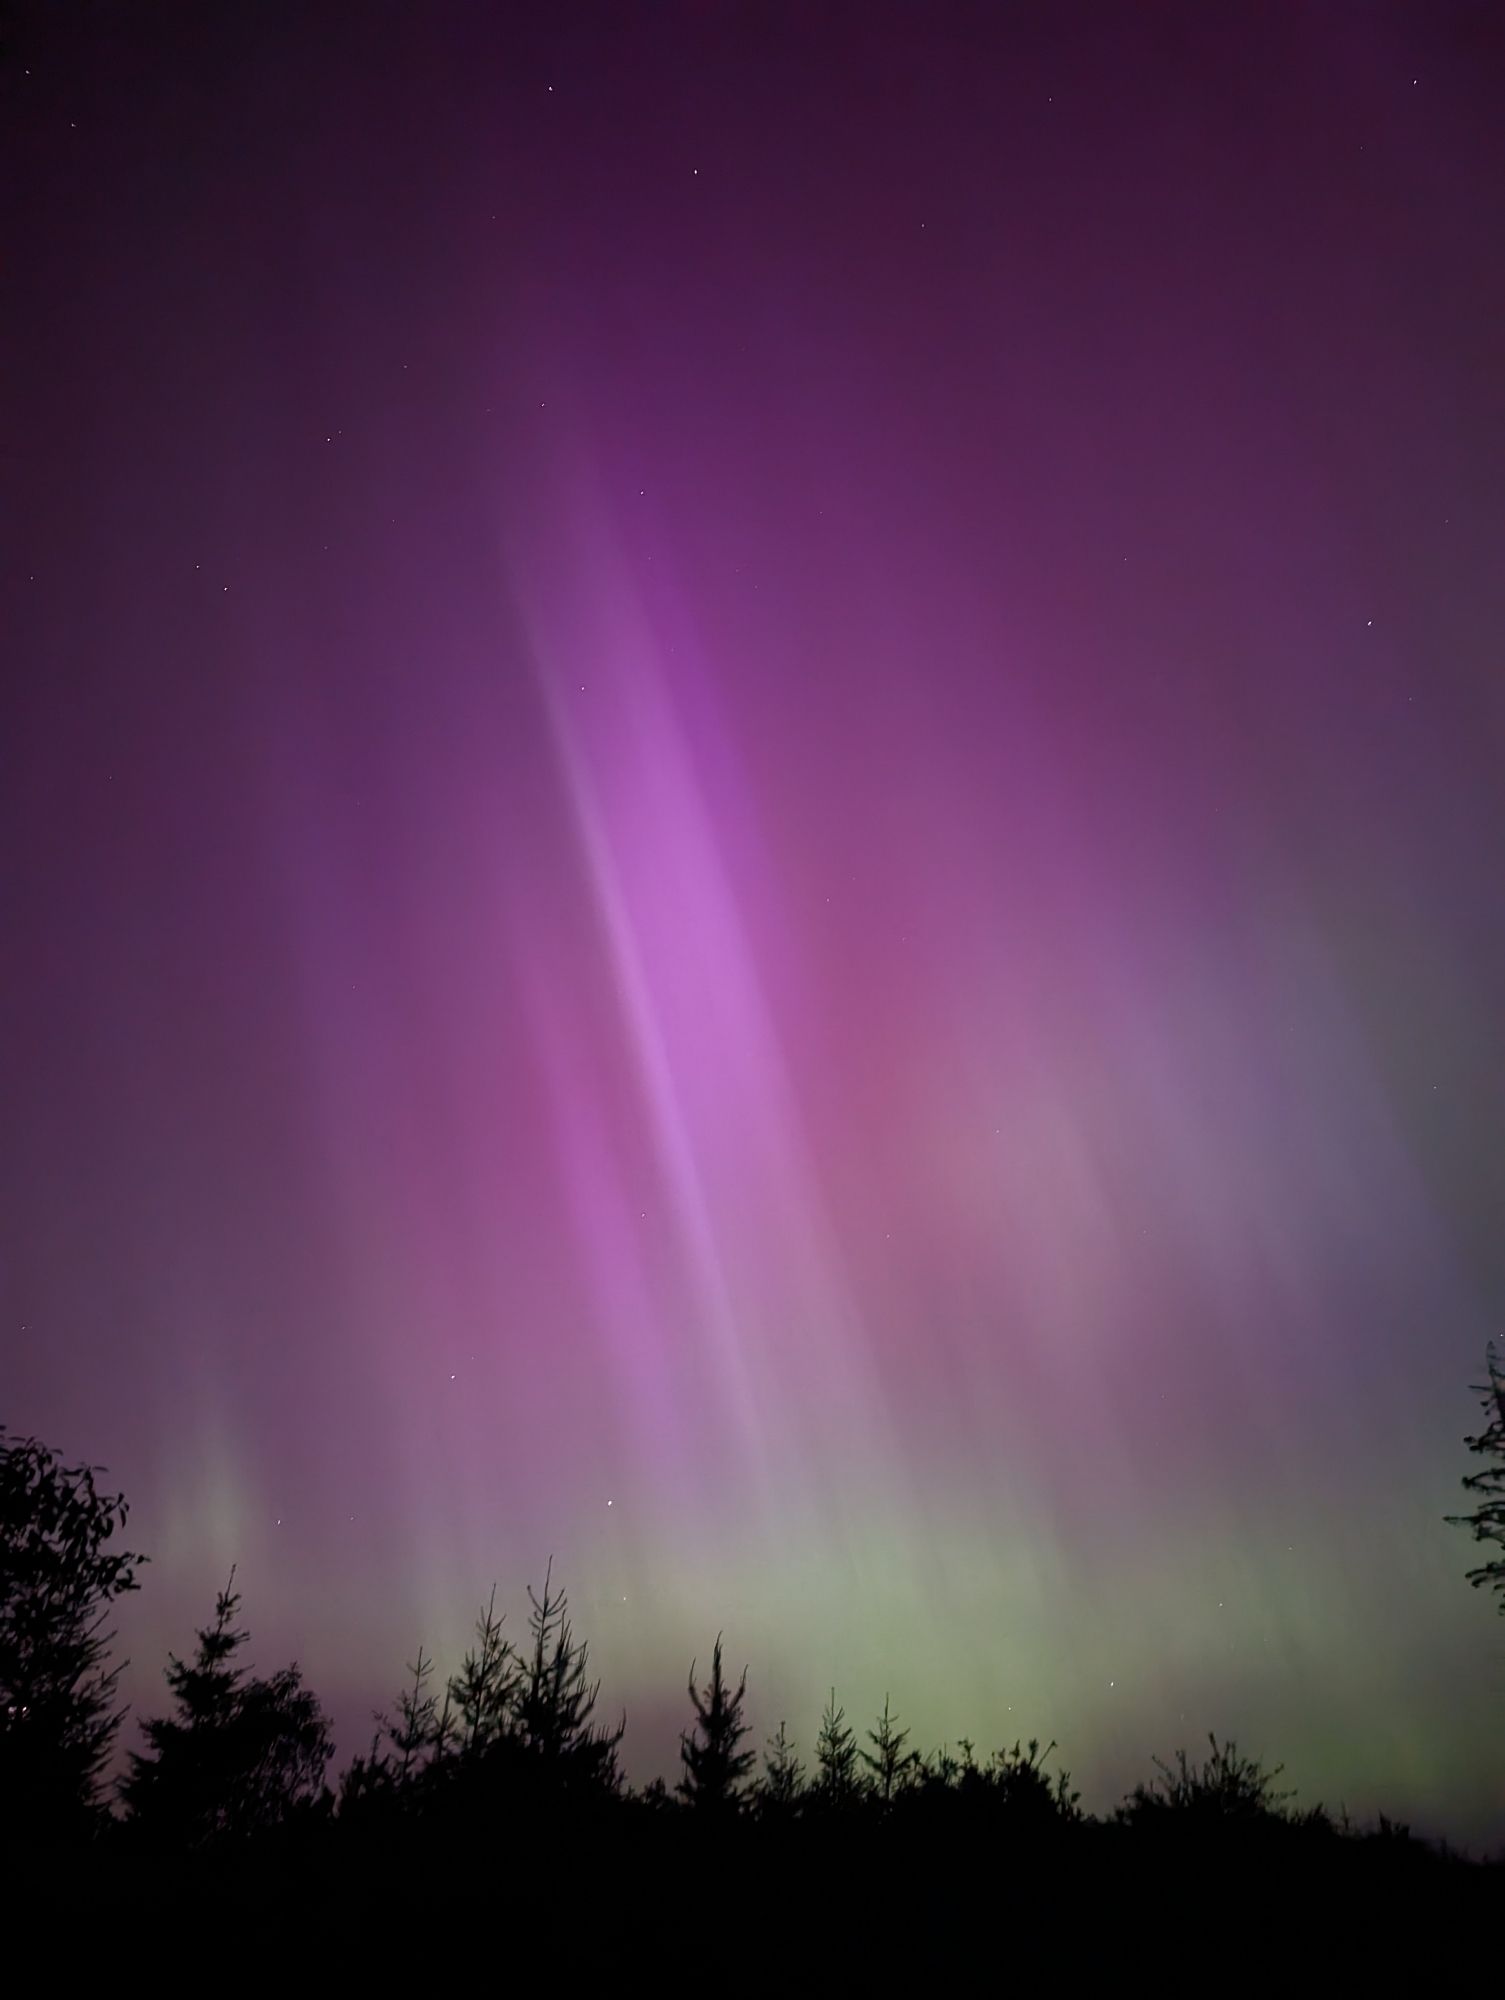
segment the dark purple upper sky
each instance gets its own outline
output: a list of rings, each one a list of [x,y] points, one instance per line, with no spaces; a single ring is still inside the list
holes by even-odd
[[[0,576],[0,1415],[113,1470],[155,1564],[125,1624],[138,1703],[236,1560],[260,1660],[297,1652],[353,1742],[420,1636],[446,1660],[494,1576],[514,1602],[553,1552],[642,1771],[663,1758],[686,1663],[722,1627],[765,1718],[808,1738],[833,1677],[857,1713],[891,1695],[920,1738],[1057,1736],[1093,1803],[1208,1727],[1281,1758],[1301,1790],[1479,1837],[1502,1826],[1499,1629],[1449,1528],[1482,1347],[1505,1309],[1505,27],[1489,5],[138,5],[13,7],[0,60],[5,404]]]

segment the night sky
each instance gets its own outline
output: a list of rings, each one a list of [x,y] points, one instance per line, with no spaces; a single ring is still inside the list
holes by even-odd
[[[493,1578],[518,1623],[552,1553],[640,1778],[671,1759],[691,1654],[747,1659],[759,1733],[785,1715],[807,1752],[828,1686],[863,1720],[889,1695],[919,1742],[1055,1737],[1094,1808],[1210,1728],[1284,1764],[1301,1793],[1479,1840],[1505,1831],[1505,1642],[1453,1528],[1484,1343],[1505,1315],[1505,21],[1492,5],[152,5],[13,6],[1,57],[4,514],[0,519],[0,1389],[7,1423],[109,1467],[154,1564],[120,1620],[139,1708],[235,1561],[260,1666],[297,1654],[354,1751],[421,1638],[449,1666]]]

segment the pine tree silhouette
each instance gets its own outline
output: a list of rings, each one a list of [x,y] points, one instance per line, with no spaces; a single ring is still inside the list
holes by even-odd
[[[1505,1551],[1505,1366],[1493,1342],[1486,1350],[1486,1382],[1475,1386],[1488,1421],[1482,1431],[1465,1439],[1466,1447],[1485,1462],[1481,1470],[1466,1476],[1462,1482],[1466,1491],[1479,1497],[1479,1504],[1468,1514],[1447,1517],[1451,1524],[1468,1527],[1476,1541],[1491,1543]],[[1505,1616],[1505,1554],[1483,1563],[1468,1572],[1468,1579],[1475,1587],[1493,1589],[1499,1596],[1498,1610]]]
[[[249,1678],[234,1658],[248,1636],[233,1624],[240,1604],[231,1580],[217,1598],[214,1623],[198,1632],[198,1647],[191,1663],[170,1655],[166,1676],[178,1713],[143,1723],[148,1752],[131,1754],[130,1769],[119,1790],[137,1830],[172,1845],[199,1846],[227,1837],[242,1837],[278,1825],[317,1799],[332,1746],[327,1718],[294,1664],[264,1678]]]
[[[407,1667],[412,1681],[397,1697],[397,1716],[378,1715],[378,1721],[394,1753],[393,1778],[400,1787],[417,1778],[432,1759],[442,1755],[454,1730],[447,1689],[442,1708],[438,1696],[429,1689],[434,1664],[420,1645],[416,1660]]]
[[[892,1715],[888,1696],[875,1729],[868,1732],[868,1740],[873,1746],[872,1752],[860,1751],[860,1759],[872,1775],[872,1787],[881,1808],[888,1808],[899,1790],[910,1778],[918,1762],[917,1755],[905,1750],[910,1731],[897,1729],[897,1718]]]
[[[762,1775],[757,1788],[757,1803],[760,1812],[771,1817],[789,1817],[797,1812],[805,1791],[805,1767],[788,1735],[786,1723],[781,1719],[777,1730],[767,1741]]]
[[[113,1633],[105,1629],[112,1602],[138,1587],[137,1571],[146,1558],[127,1552],[106,1553],[105,1546],[127,1521],[125,1498],[98,1492],[94,1466],[66,1466],[35,1438],[13,1436],[0,1429],[0,1829],[48,1839],[89,1833],[102,1817],[98,1780],[122,1718],[114,1696],[122,1664],[107,1666]]]
[[[516,1728],[520,1744],[559,1781],[612,1791],[618,1787],[617,1751],[625,1729],[625,1721],[613,1733],[602,1730],[592,1723],[600,1683],[588,1681],[588,1644],[574,1640],[565,1593],[552,1591],[552,1564],[550,1560],[541,1596],[529,1587],[531,1648],[522,1666],[515,1701]]]
[[[844,1708],[837,1706],[834,1687],[822,1717],[816,1744],[816,1773],[812,1790],[815,1798],[825,1809],[844,1809],[856,1803],[862,1791],[858,1748],[854,1733],[846,1724]]]
[[[755,1752],[738,1748],[748,1731],[743,1715],[748,1676],[745,1666],[735,1690],[725,1679],[722,1664],[722,1639],[719,1633],[714,1644],[711,1677],[703,1693],[697,1690],[693,1661],[687,1689],[697,1718],[692,1730],[681,1735],[682,1776],[677,1789],[689,1805],[701,1811],[725,1813],[739,1811],[742,1801],[739,1788],[754,1764]]]
[[[448,1684],[456,1719],[455,1735],[458,1748],[466,1756],[482,1755],[511,1732],[520,1684],[519,1658],[502,1631],[504,1616],[495,1612],[496,1589],[494,1585],[487,1605],[476,1620],[474,1645],[463,1658],[460,1672]]]
[[[355,1756],[340,1778],[338,1807],[342,1816],[397,1805],[407,1810],[414,1806],[424,1781],[454,1749],[457,1730],[450,1687],[446,1685],[442,1701],[428,1689],[434,1665],[420,1644],[416,1661],[407,1666],[412,1681],[397,1696],[395,1717],[379,1710],[375,1716],[377,1727],[368,1752]]]

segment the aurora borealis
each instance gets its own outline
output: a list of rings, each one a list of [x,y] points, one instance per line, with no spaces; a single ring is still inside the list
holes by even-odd
[[[111,1470],[154,1565],[120,1623],[144,1695],[235,1562],[258,1662],[297,1654],[353,1748],[420,1638],[448,1664],[493,1578],[514,1612],[552,1554],[639,1776],[672,1754],[686,1665],[723,1629],[759,1723],[809,1740],[831,1683],[857,1718],[892,1700],[919,1740],[1055,1738],[1093,1806],[1209,1728],[1284,1763],[1301,1794],[1482,1840],[1505,1831],[1501,1635],[1451,1528],[1482,1350],[1505,1309],[1505,393],[1505,40],[1488,8],[703,5],[19,9],[2,83],[14,183],[34,192],[6,224],[3,830],[3,1417]]]

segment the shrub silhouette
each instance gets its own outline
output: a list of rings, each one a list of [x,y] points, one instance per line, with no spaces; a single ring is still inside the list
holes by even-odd
[[[1172,1765],[1155,1758],[1157,1777],[1136,1786],[1116,1812],[1120,1823],[1144,1830],[1173,1827],[1177,1830],[1253,1830],[1295,1823],[1287,1808],[1294,1793],[1275,1789],[1284,1767],[1266,1770],[1259,1760],[1241,1754],[1232,1740],[1222,1743],[1210,1733],[1210,1755],[1200,1764],[1190,1760],[1185,1749],[1178,1750]]]
[[[107,1665],[114,1634],[106,1629],[111,1604],[137,1587],[141,1555],[105,1548],[127,1520],[125,1498],[101,1493],[96,1484],[97,1467],[65,1464],[38,1440],[0,1431],[0,1813],[6,1833],[50,1837],[79,1836],[94,1829],[101,1815],[100,1776],[122,1718],[115,1697],[121,1665]]]
[[[1045,1763],[1057,1746],[1052,1742],[1042,1749],[1037,1739],[1031,1739],[1023,1748],[1017,1739],[1012,1747],[994,1752],[987,1774],[1001,1809],[1015,1823],[1037,1830],[1055,1824],[1078,1824],[1082,1819],[1078,1793],[1071,1789],[1069,1771],[1059,1770],[1053,1779],[1045,1772]]]

